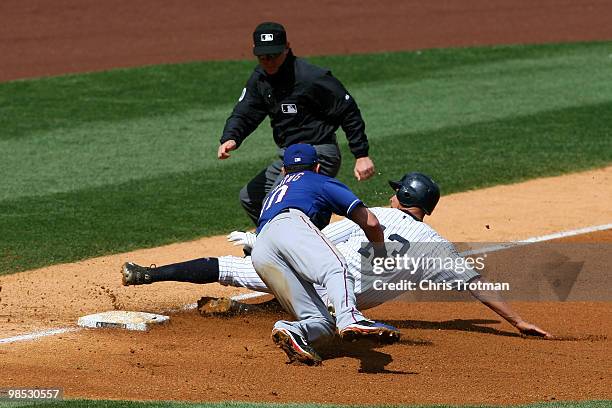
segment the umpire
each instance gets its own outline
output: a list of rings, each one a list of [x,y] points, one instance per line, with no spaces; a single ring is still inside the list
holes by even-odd
[[[280,178],[284,148],[297,143],[307,143],[314,146],[318,154],[321,174],[335,177],[340,168],[341,158],[335,133],[340,126],[345,132],[351,152],[356,158],[354,173],[357,180],[365,180],[372,176],[375,170],[373,162],[368,156],[369,145],[365,131],[365,125],[357,104],[341,83],[332,75],[330,70],[313,65],[303,59],[293,56],[283,25],[268,21],[257,26],[253,34],[254,45],[253,52],[259,63],[251,75],[238,101],[225,125],[218,150],[218,158],[222,160],[230,157],[230,151],[237,149],[246,138],[256,129],[266,116],[270,116],[274,140],[279,148],[279,158],[253,178],[239,193],[241,204],[256,225],[264,198]]]

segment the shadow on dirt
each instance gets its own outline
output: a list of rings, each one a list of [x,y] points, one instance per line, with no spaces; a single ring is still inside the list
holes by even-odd
[[[500,320],[470,319],[455,319],[453,320],[442,321],[438,322],[415,320],[396,320],[384,321],[387,323],[402,329],[446,330],[449,330],[490,334],[499,336],[514,337],[523,337],[518,333],[501,330],[484,325],[495,324],[499,324]]]
[[[481,333],[508,337],[523,338],[531,340],[554,341],[581,341],[594,342],[607,340],[607,336],[603,335],[586,334],[578,336],[553,334],[553,338],[545,338],[534,336],[528,336],[515,332],[501,330],[484,325],[496,324],[500,324],[500,320],[470,319],[453,319],[455,320],[442,321],[438,322],[414,320],[390,320],[385,322],[401,329],[445,330],[449,330]]]
[[[324,360],[331,360],[346,357],[357,359],[360,361],[359,373],[379,374],[415,375],[419,372],[410,372],[398,370],[391,370],[386,368],[393,360],[391,355],[378,349],[389,345],[363,339],[357,342],[347,343],[338,340],[333,343],[335,344],[317,348]],[[401,345],[429,345],[433,343],[419,339],[417,342],[402,339],[396,344]]]

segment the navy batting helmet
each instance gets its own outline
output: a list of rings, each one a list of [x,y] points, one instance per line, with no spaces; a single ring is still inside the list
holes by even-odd
[[[396,196],[399,202],[405,207],[416,207],[421,208],[428,216],[432,213],[440,198],[440,191],[438,185],[429,177],[421,173],[415,172],[406,174],[400,181],[389,181],[390,186],[396,191]]]

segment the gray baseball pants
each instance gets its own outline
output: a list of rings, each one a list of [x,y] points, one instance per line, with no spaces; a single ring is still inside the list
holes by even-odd
[[[354,278],[348,271],[344,258],[333,245],[314,225],[302,211],[292,209],[278,215],[266,224],[260,232],[252,253],[252,261],[257,273],[276,297],[283,307],[295,317],[297,321],[277,321],[274,328],[284,328],[299,334],[309,342],[318,342],[334,336],[336,326],[340,330],[352,323],[366,319],[355,307]],[[314,284],[324,286],[336,313],[335,321],[315,289]]]
[[[283,165],[282,160],[285,148],[279,150],[278,154],[280,159],[275,161],[265,169],[258,174],[246,185],[240,190],[239,197],[241,204],[252,221],[256,226],[261,210],[263,201],[269,192],[282,180],[281,171]],[[320,173],[328,176],[335,177],[340,169],[341,161],[341,157],[339,149],[336,144],[323,144],[315,146],[321,167]]]

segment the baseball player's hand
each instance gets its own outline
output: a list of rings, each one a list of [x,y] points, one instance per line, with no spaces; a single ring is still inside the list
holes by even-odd
[[[388,257],[388,254],[386,246],[384,242],[379,242],[381,243],[372,243],[373,251],[374,255],[373,258],[383,258],[383,259]]]
[[[354,174],[357,180],[360,181],[365,180],[373,176],[375,172],[374,162],[367,156],[356,159],[354,170]]]
[[[524,335],[530,336],[541,337],[548,339],[552,339],[553,337],[551,334],[530,323],[524,321],[520,321],[515,327]]]
[[[236,141],[232,140],[228,140],[219,146],[218,151],[218,159],[223,160],[229,158],[230,156],[229,152],[234,150],[238,147]]]
[[[256,234],[250,232],[234,231],[227,236],[227,240],[233,243],[234,246],[243,246],[245,249],[250,250],[252,249],[255,243],[256,239]]]

